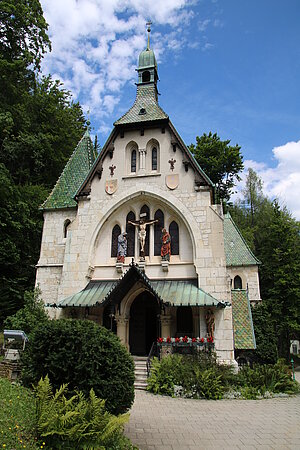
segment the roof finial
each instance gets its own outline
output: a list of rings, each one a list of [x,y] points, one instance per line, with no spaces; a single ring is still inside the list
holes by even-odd
[[[90,108],[88,108],[87,113],[87,114],[88,117],[86,122],[87,126],[88,131],[89,130],[91,122],[90,121]]]
[[[147,50],[150,50],[150,35],[152,22],[150,20],[146,23],[147,27],[148,37]]]

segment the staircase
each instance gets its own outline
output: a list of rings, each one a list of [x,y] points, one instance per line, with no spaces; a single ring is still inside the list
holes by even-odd
[[[147,384],[147,357],[141,356],[133,356],[135,367],[135,377],[134,388],[137,389],[142,390],[146,390]]]

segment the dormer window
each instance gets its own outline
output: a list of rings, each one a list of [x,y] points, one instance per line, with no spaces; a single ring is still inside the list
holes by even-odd
[[[139,112],[139,115],[145,115],[146,113],[146,109],[145,108],[141,108]]]

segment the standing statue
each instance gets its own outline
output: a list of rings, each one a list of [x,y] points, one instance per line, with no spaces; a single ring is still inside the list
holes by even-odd
[[[139,220],[135,221],[128,221],[128,223],[135,226],[139,228],[138,234],[138,238],[140,242],[140,252],[141,258],[145,259],[144,258],[145,256],[144,251],[146,236],[146,226],[149,225],[156,223],[159,220],[145,220],[145,218],[141,215]]]
[[[123,263],[125,262],[125,258],[127,254],[127,234],[125,231],[118,236],[118,243],[117,258],[117,262]]]
[[[212,310],[210,309],[208,309],[205,317],[207,328],[207,335],[213,339],[214,339],[215,323],[214,315]]]
[[[162,261],[170,261],[171,251],[171,237],[170,235],[164,227],[162,230],[162,235],[161,239],[162,243],[161,250],[161,255]]]

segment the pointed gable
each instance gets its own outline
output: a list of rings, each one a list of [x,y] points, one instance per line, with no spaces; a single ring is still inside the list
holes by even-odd
[[[76,193],[88,174],[96,159],[97,155],[92,142],[88,131],[86,131],[84,135],[76,147],[57,182],[49,196],[40,208],[46,210],[51,209],[72,208],[78,206],[74,198]]]
[[[226,262],[227,266],[240,266],[257,265],[261,263],[254,255],[247,244],[234,222],[230,214],[226,213],[224,217],[224,245],[226,258]]]

